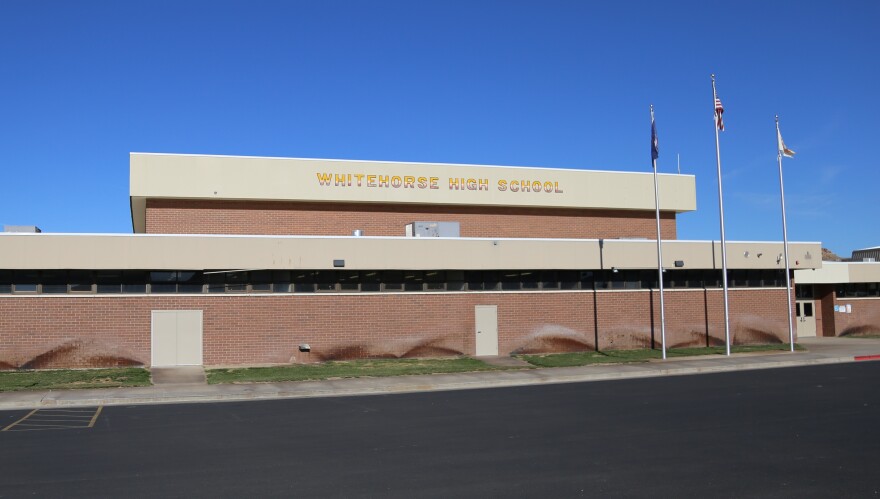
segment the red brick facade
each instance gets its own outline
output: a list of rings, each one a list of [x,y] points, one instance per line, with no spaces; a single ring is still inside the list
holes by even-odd
[[[654,212],[643,210],[607,210],[499,207],[408,205],[394,204],[310,203],[279,202],[148,199],[146,209],[146,232],[157,234],[217,234],[350,236],[354,229],[364,230],[367,236],[404,236],[404,225],[416,221],[460,221],[461,237],[534,238],[583,238],[587,239],[633,237],[656,239],[656,222]],[[661,229],[663,239],[676,239],[675,212],[662,212]]]
[[[817,336],[856,336],[868,334],[880,334],[880,298],[838,298],[835,294],[832,285],[815,285],[814,289],[817,329]],[[835,306],[841,308],[849,306],[849,312],[834,311]]]
[[[0,303],[0,368],[47,368],[150,364],[151,310],[203,310],[203,359],[206,365],[283,363],[366,357],[438,356],[475,353],[474,305],[498,305],[499,354],[594,349],[597,339],[600,350],[660,346],[658,292],[640,291],[587,292],[419,293],[199,296],[130,296],[2,297]],[[722,291],[714,290],[671,290],[665,293],[668,343],[670,347],[716,345],[724,342]],[[731,332],[734,344],[787,342],[786,298],[782,288],[730,290]],[[296,347],[303,342],[312,346],[309,354],[300,353]]]

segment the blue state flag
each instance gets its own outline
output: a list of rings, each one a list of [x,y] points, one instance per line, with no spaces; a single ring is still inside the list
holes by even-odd
[[[659,156],[659,145],[655,122],[653,116],[653,111],[652,113],[651,136],[651,152],[652,160],[656,160]]]

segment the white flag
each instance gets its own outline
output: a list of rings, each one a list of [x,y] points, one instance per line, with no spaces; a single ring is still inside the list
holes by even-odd
[[[781,136],[781,134],[777,127],[778,145],[778,150],[781,155],[790,158],[794,158],[795,152],[791,150],[786,147]]]

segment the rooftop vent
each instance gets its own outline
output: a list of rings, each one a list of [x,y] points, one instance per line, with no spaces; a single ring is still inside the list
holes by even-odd
[[[406,237],[460,237],[460,222],[443,222],[431,221],[429,222],[415,222],[406,225]]]
[[[40,228],[36,226],[24,225],[3,225],[3,232],[26,233],[40,233],[42,232]]]

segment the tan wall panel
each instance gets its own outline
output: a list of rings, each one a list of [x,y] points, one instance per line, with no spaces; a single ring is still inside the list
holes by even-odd
[[[652,268],[656,265],[656,244],[651,241],[605,240],[602,249],[598,240],[491,239],[451,238],[287,237],[265,237],[133,235],[33,234],[0,233],[0,251],[4,256],[3,268],[18,269],[324,269],[333,268],[333,259],[343,259],[347,269],[545,269]],[[721,268],[720,257],[713,264],[711,255],[712,245],[707,241],[668,241],[664,244],[664,267],[671,268],[676,259],[683,260],[686,268]],[[782,247],[782,243],[742,243],[751,248],[760,247],[767,253],[761,258],[732,258],[728,268],[784,268],[784,264],[766,256],[778,254]],[[790,252],[795,255],[811,252],[818,255],[819,243],[790,243]],[[807,261],[801,261],[799,268],[805,268]],[[740,249],[736,243],[730,243],[732,248]],[[822,263],[811,259],[812,265]]]
[[[307,159],[150,154],[133,153],[130,157],[130,189],[135,230],[142,233],[144,223],[143,198],[160,198],[349,202],[588,208],[654,210],[653,176],[649,173],[618,172],[539,168]],[[696,210],[695,180],[692,175],[659,175],[662,210],[680,212]],[[377,177],[428,179],[423,189],[415,183],[413,187],[368,187],[370,175]],[[513,182],[541,181],[542,192],[513,192]],[[335,175],[351,178],[352,185],[338,185]],[[324,186],[318,178],[323,175],[331,175],[333,180]],[[471,191],[465,184],[472,178],[477,188]],[[452,187],[457,178],[461,188]]]
[[[871,282],[880,282],[880,263],[848,262],[823,262],[822,269],[797,271],[795,274],[795,279],[798,284],[825,284],[848,283]]]

